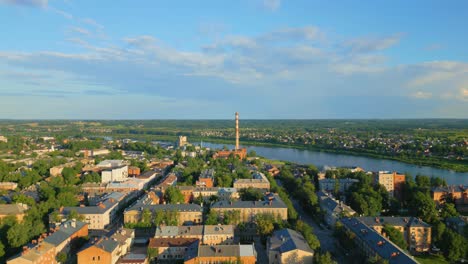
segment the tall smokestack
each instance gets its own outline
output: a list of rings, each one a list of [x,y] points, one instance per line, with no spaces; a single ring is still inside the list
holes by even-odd
[[[236,135],[236,141],[235,150],[238,150],[239,148],[239,115],[237,111],[235,114],[235,119]]]

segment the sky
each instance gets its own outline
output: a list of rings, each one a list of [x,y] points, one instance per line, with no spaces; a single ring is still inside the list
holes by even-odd
[[[461,0],[445,1],[416,0],[374,1],[253,0],[147,1],[65,0],[0,0],[0,119],[231,119],[237,110],[244,119],[451,118],[468,118],[468,1]]]

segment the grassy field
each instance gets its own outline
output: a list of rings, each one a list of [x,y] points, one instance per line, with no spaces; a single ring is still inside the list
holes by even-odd
[[[425,256],[420,256],[416,257],[416,260],[420,262],[422,264],[449,264],[449,263],[443,256],[439,255],[429,255]]]

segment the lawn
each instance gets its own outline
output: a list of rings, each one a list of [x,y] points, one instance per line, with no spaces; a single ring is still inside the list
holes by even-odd
[[[449,264],[449,262],[445,260],[445,258],[441,255],[424,255],[426,256],[421,256],[415,257],[417,261],[418,261],[422,264]]]

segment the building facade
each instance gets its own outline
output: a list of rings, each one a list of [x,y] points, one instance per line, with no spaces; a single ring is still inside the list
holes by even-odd
[[[289,264],[298,263],[309,264],[313,263],[314,251],[310,247],[305,239],[301,234],[294,230],[288,229],[282,229],[274,232],[267,242],[267,246],[268,264]]]

